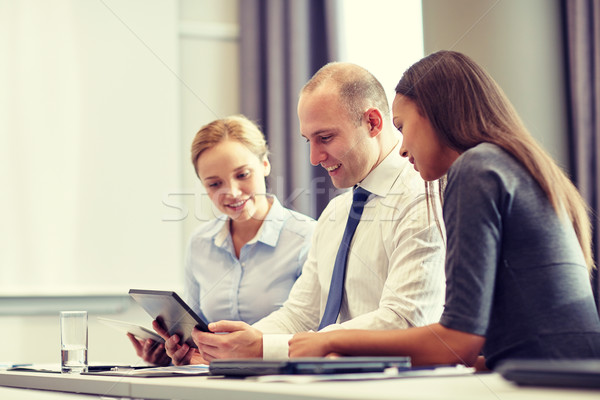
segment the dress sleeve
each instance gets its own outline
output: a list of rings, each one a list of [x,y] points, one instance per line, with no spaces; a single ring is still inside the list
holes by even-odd
[[[496,273],[500,259],[502,238],[502,210],[509,199],[500,170],[480,155],[463,154],[463,157],[456,161],[449,172],[443,211],[447,234],[446,279],[446,304],[440,323],[448,328],[485,336],[488,327],[493,299]]]

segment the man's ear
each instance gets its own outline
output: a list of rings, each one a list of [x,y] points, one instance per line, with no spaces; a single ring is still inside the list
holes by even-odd
[[[266,177],[270,175],[271,169],[271,165],[267,157],[265,156],[263,160],[263,165],[265,169],[264,176]]]
[[[369,108],[365,113],[366,118],[369,129],[370,136],[375,137],[382,131],[383,127],[383,117],[379,109],[375,108]]]

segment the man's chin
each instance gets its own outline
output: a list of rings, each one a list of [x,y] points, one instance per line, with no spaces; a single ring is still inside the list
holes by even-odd
[[[355,185],[354,184],[333,179],[331,179],[333,186],[337,189],[344,189],[351,188]]]

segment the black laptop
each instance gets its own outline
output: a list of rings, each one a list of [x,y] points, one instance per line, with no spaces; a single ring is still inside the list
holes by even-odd
[[[508,360],[498,366],[495,371],[499,373],[506,379],[520,385],[533,386],[567,387],[574,388],[600,388],[600,359],[587,359],[583,360]]]
[[[274,361],[259,359],[222,359],[210,361],[209,370],[212,375],[238,376],[277,375],[300,374],[339,374],[373,372],[382,372],[388,368],[409,369],[411,365],[410,357],[341,357],[339,358],[299,358],[287,360]]]
[[[410,357],[342,357],[338,358],[308,357],[286,360],[274,361],[257,358],[214,360],[210,362],[209,369],[211,375],[242,376],[271,375],[285,375],[296,374],[301,375],[324,374],[348,374],[366,372],[382,372],[388,368],[410,369]]]

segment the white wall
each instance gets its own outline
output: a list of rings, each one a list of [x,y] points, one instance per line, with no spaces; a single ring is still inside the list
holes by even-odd
[[[567,139],[566,94],[564,64],[562,58],[560,0],[423,0],[425,55],[441,49],[464,52],[486,68],[503,89],[532,134],[563,168],[568,168]]]
[[[378,24],[364,24],[365,8],[365,0],[344,0],[340,2],[341,20],[339,24],[341,29],[340,40],[340,61],[356,63],[370,71],[381,83],[388,97],[390,108],[395,96],[395,88],[403,72],[411,65],[423,57],[423,32],[421,0],[369,0],[369,8],[377,18]],[[400,14],[402,23],[398,23]]]
[[[199,222],[214,217],[212,205],[195,174],[190,158],[190,149],[193,138],[201,126],[215,119],[239,113],[239,50],[238,0],[180,0],[180,31],[181,71],[184,82],[180,89],[181,94],[182,160],[182,192],[190,194],[182,196],[173,196],[172,200],[185,207],[187,212],[176,212],[171,214],[173,221],[179,215],[183,218],[180,222],[165,220],[166,224],[181,224],[185,241]]]
[[[159,60],[150,58],[148,67],[162,70],[170,76],[179,95],[169,106],[177,108],[175,126],[164,129],[175,129],[173,140],[164,146],[177,146],[175,165],[165,165],[161,160],[151,159],[145,161],[169,169],[175,169],[180,177],[161,187],[160,192],[151,200],[157,205],[154,214],[163,230],[176,236],[176,262],[170,262],[171,268],[181,268],[173,273],[177,275],[181,273],[185,240],[199,220],[204,219],[207,209],[203,209],[202,191],[197,183],[189,158],[189,149],[192,137],[200,126],[216,118],[239,112],[237,89],[238,81],[237,0],[172,0],[176,11],[171,17],[162,14],[162,18],[172,18],[172,34],[176,39],[171,50],[177,59],[174,64],[161,65]],[[59,338],[58,315],[16,316],[0,316],[0,341],[3,345],[0,354],[0,361],[47,363],[57,363],[59,359]],[[128,340],[122,333],[99,323],[95,318],[99,316],[150,325],[150,318],[137,305],[130,303],[115,313],[94,313],[90,315],[89,328],[89,362],[134,363],[138,361]],[[113,7],[115,25],[127,29],[119,21],[119,16],[127,21],[126,15],[119,15],[120,6],[127,3],[115,1],[105,3]],[[142,0],[134,11],[145,18],[152,18],[151,5]],[[121,168],[143,169],[143,164],[132,160],[130,164],[125,163]],[[148,91],[147,96],[164,96],[164,92]],[[105,160],[109,162],[115,157],[107,150]],[[188,214],[173,207],[189,207]],[[139,275],[139,282],[146,282],[143,273]],[[141,154],[144,150],[143,141],[138,150]],[[147,80],[147,87],[152,88],[152,80]],[[129,234],[130,239],[135,241],[135,235]],[[142,175],[140,179],[153,179]],[[161,278],[152,277],[154,283]]]
[[[26,295],[123,292],[133,285],[157,285],[156,276],[173,264],[181,264],[179,229],[161,224],[162,196],[180,177],[178,85],[173,72],[178,70],[177,4],[175,0],[147,3],[143,0],[109,0],[102,2],[91,0],[22,1],[0,3],[0,55],[0,75],[3,79],[0,101],[7,106],[0,110],[0,187],[7,188],[0,198],[0,294]],[[162,278],[161,284],[177,285],[182,275],[175,272]]]

